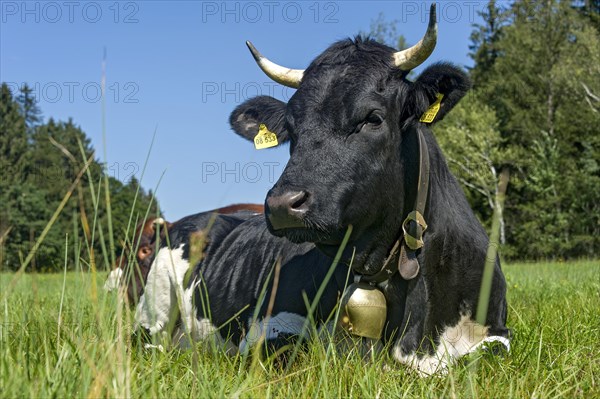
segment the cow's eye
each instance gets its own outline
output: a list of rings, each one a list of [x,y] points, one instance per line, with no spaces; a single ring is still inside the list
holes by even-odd
[[[382,115],[378,112],[374,111],[369,114],[365,120],[365,123],[375,128],[380,126],[384,121],[384,119]]]

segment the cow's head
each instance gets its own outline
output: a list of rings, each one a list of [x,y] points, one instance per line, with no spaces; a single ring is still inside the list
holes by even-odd
[[[123,252],[116,260],[116,264],[108,277],[104,287],[109,291],[116,289],[121,285],[125,286],[129,303],[133,305],[137,303],[143,292],[144,288],[154,257],[156,246],[157,229],[164,229],[170,224],[160,217],[151,217],[137,226],[131,244],[126,243]]]
[[[401,223],[413,206],[419,163],[417,129],[428,129],[419,119],[440,93],[444,95],[434,123],[441,119],[467,91],[470,84],[464,72],[449,64],[438,64],[428,67],[413,83],[405,78],[408,72],[423,62],[433,51],[436,41],[435,6],[432,6],[428,30],[424,38],[413,47],[400,52],[369,39],[342,40],[332,45],[312,62],[306,70],[291,70],[277,65],[266,59],[249,43],[250,51],[265,73],[278,82],[298,89],[287,104],[268,96],[260,96],[247,101],[235,109],[230,118],[231,127],[239,134],[252,141],[261,123],[277,135],[279,142],[290,141],[290,159],[280,178],[267,195],[265,212],[269,229],[274,235],[286,237],[294,242],[311,241],[327,253],[334,253],[350,223],[354,226],[350,246],[356,248],[354,269],[370,275],[380,269],[384,258],[401,232]]]

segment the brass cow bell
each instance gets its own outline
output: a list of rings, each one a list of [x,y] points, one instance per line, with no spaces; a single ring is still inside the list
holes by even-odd
[[[368,284],[359,282],[348,286],[342,298],[341,305],[341,318],[340,323],[342,327],[352,334],[358,336],[376,339],[380,339],[382,334],[386,318],[387,309],[385,296],[379,289]]]

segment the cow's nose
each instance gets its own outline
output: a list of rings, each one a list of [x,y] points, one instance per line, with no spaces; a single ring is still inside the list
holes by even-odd
[[[309,193],[305,191],[289,191],[277,196],[268,196],[266,203],[267,206],[265,210],[273,229],[277,230],[287,228],[296,228],[305,226],[302,220],[308,209],[309,197]]]

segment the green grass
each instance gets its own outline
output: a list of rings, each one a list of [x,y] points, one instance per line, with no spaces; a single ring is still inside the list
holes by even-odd
[[[303,352],[287,373],[268,362],[255,364],[237,357],[205,351],[200,344],[195,351],[173,351],[167,352],[130,350],[126,340],[131,328],[127,314],[121,316],[116,296],[100,290],[106,273],[98,275],[95,299],[91,273],[67,272],[62,309],[63,275],[23,274],[0,307],[0,397],[223,397],[452,397],[502,398],[507,397],[600,397],[600,268],[596,260],[571,263],[517,264],[505,266],[509,289],[509,326],[514,332],[511,352],[504,359],[485,355],[479,361],[474,375],[469,373],[469,359],[462,360],[444,377],[420,378],[383,354],[366,363],[356,352],[337,353],[323,344],[313,343]],[[3,298],[14,275],[0,274],[0,294]]]

